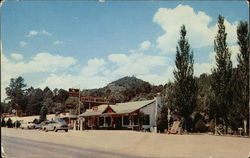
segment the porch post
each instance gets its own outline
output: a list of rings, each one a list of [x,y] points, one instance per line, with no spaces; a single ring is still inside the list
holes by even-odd
[[[104,116],[104,127],[106,127],[106,116]]]
[[[121,115],[121,121],[122,119],[121,124],[123,128],[123,123],[124,119],[123,121],[123,115]]]

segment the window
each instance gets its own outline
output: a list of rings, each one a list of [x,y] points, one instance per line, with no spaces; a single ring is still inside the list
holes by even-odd
[[[143,125],[149,125],[150,123],[150,116],[148,115],[144,115],[143,118]]]
[[[106,117],[105,120],[106,120],[106,124],[107,126],[111,126],[111,118],[110,117]]]
[[[123,116],[123,125],[129,125],[129,116]]]
[[[104,126],[104,117],[99,117],[99,126]]]
[[[134,115],[133,117],[134,121],[133,119],[134,122],[134,125],[138,125],[138,115]]]

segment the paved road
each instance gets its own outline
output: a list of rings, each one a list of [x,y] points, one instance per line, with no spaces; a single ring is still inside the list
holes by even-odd
[[[141,158],[145,157],[150,158],[169,158],[167,157],[176,158],[247,158],[250,151],[250,138],[245,138],[222,136],[214,136],[205,134],[203,135],[172,135],[148,133],[129,131],[117,131],[103,130],[105,131],[96,130],[90,131],[48,132],[33,130],[25,130],[17,129],[1,128],[2,147],[9,158],[69,158]]]
[[[87,148],[80,147],[61,144],[51,143],[47,142],[43,142],[32,140],[14,137],[4,136],[2,138],[2,144],[5,152],[8,158],[40,158],[72,158],[70,157],[79,158],[101,158],[99,157],[106,158],[136,158],[141,156],[134,156],[117,153],[98,150]]]

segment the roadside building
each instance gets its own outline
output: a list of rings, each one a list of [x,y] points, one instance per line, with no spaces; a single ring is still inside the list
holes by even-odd
[[[158,115],[159,111],[159,110],[162,105],[160,96],[155,98],[156,99],[151,100],[141,101],[122,103],[118,103],[113,105],[105,104],[93,107],[82,114],[79,117],[83,120],[81,125],[85,127],[85,129],[126,129],[145,130],[149,130],[151,131],[156,130],[157,113]]]
[[[73,121],[76,120],[77,116],[76,115],[72,115],[68,113],[63,113],[59,114],[50,114],[46,115],[47,120],[49,120],[64,119],[68,124],[69,122],[69,125],[73,126]],[[20,121],[22,123],[34,122],[34,120],[38,120],[40,119],[40,115],[29,116],[25,116],[19,117],[21,116],[8,115],[10,116],[5,116],[4,119],[6,121],[10,118],[13,122],[18,121]]]

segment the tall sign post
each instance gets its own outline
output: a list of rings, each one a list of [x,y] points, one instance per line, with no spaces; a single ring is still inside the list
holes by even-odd
[[[80,89],[69,88],[69,96],[74,97],[78,97],[78,117],[80,115]],[[78,128],[80,124],[80,119],[78,118]]]
[[[170,123],[171,115],[169,107],[168,110],[168,116],[167,114],[168,122],[168,133],[170,130]]]
[[[17,111],[18,110],[14,109],[13,108],[12,113],[16,115],[15,128],[17,128]]]
[[[78,130],[81,130],[81,126],[80,115],[80,104],[81,106],[80,99],[80,90],[79,93],[79,97],[78,95],[79,99],[78,97],[79,103],[78,101],[79,106],[78,109],[79,107],[78,112]]]

